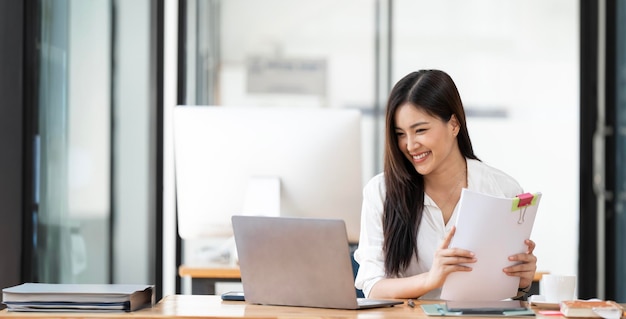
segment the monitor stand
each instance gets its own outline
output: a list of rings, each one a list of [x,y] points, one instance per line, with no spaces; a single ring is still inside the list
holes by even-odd
[[[251,177],[249,178],[242,211],[242,215],[271,216],[280,216],[280,177],[267,177]]]
[[[268,216],[280,216],[280,177],[250,177],[248,181],[242,212],[243,215]],[[229,239],[230,245],[230,265],[237,265],[238,259],[234,237]]]

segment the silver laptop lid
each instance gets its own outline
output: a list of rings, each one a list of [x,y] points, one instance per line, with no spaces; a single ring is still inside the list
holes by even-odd
[[[240,267],[243,287],[246,301],[251,303],[262,304],[350,309],[357,309],[357,301],[345,223],[338,219],[322,219],[250,216],[233,216],[232,220]]]

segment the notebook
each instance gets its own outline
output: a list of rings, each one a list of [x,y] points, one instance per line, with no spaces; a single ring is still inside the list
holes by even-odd
[[[344,221],[339,219],[324,219],[281,217],[248,216],[234,215],[232,221],[244,293],[246,302],[257,304],[345,309],[359,309],[391,306],[404,303],[398,300],[379,300],[363,298],[357,298],[355,287],[346,229]]]

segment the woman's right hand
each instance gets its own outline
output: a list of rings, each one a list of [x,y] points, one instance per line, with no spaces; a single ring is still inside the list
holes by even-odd
[[[458,271],[463,271],[467,272],[472,270],[472,268],[464,264],[475,263],[476,261],[475,255],[470,251],[458,248],[449,248],[449,245],[457,227],[453,226],[444,239],[442,243],[435,253],[432,266],[427,277],[427,285],[435,289],[442,286],[446,278],[450,273]]]

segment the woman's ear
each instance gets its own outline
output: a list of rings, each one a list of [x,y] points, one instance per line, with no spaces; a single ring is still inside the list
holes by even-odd
[[[458,120],[454,114],[450,117],[449,124],[452,130],[453,135],[456,136],[457,136],[460,130],[460,124]]]

